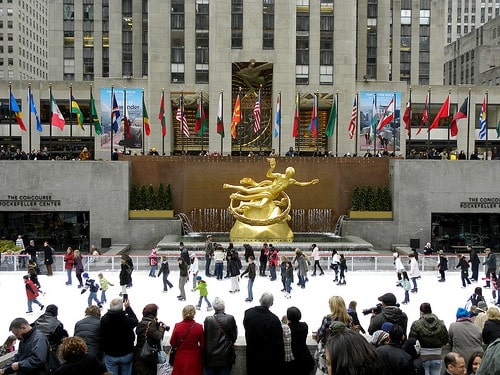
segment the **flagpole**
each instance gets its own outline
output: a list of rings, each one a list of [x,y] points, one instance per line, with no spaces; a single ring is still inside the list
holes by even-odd
[[[339,155],[338,154],[338,124],[339,112],[338,93],[338,89],[334,97],[334,104],[336,101],[336,112],[337,110],[335,121],[335,156]]]
[[[9,137],[12,137],[12,112],[11,103],[10,103],[12,95],[12,91],[11,86],[12,82],[9,82]],[[9,152],[10,154],[10,149]]]
[[[180,121],[181,139],[181,155],[184,155],[184,144],[185,138],[184,140],[183,121],[183,91],[181,91],[181,95],[179,103],[180,113],[181,120]]]
[[[91,113],[89,117],[90,136],[91,137],[92,137],[93,127],[93,118]],[[92,83],[90,83],[89,87],[89,91],[91,98],[92,96]],[[91,112],[90,103],[89,104],[89,112]],[[95,145],[95,140],[94,142],[94,147]],[[95,151],[94,154],[95,156]]]
[[[72,83],[70,83],[70,89],[69,106],[69,110],[70,128],[70,140],[72,137],[72,102]]]
[[[144,102],[145,104],[144,97],[144,87],[142,90],[142,106],[143,104],[142,113],[142,154],[145,155],[145,129],[144,106]]]
[[[114,92],[114,85],[111,85],[111,104],[110,109],[111,107],[110,116],[110,126],[111,142],[110,147],[111,155],[111,159],[112,161],[113,153],[113,112],[114,102],[113,104]]]
[[[223,115],[224,111],[223,110],[223,102],[224,104],[223,95],[223,90],[220,91],[221,112],[221,117],[222,125],[224,128]],[[220,155],[223,156],[223,138],[224,137],[220,136]]]
[[[300,156],[300,118],[300,90],[298,93],[298,101],[297,99],[298,107],[298,120],[297,137],[298,141],[297,148],[297,156]]]
[[[203,92],[204,91],[200,90],[200,115],[199,113],[200,118],[200,122],[201,128],[200,127],[201,133],[201,154],[203,157],[204,153],[204,141],[203,143],[204,137],[203,126],[202,122],[203,104],[203,100],[202,95],[203,97]]]
[[[486,152],[484,160],[488,160],[488,113],[488,91],[487,89],[485,93],[486,101],[486,114],[485,112],[486,120],[486,142],[485,144],[486,148]]]
[[[316,125],[316,141],[315,139],[316,145],[316,154],[318,157],[319,151],[319,143],[318,139],[319,133],[318,110],[319,92],[317,92],[315,98],[313,105],[315,104],[315,124],[313,124],[313,126]]]
[[[355,144],[355,148],[354,153],[357,154],[358,146],[358,133],[357,135],[358,129],[358,115],[359,109],[358,111],[359,105],[359,91],[357,91],[356,94],[356,109],[355,128],[354,132]]]
[[[260,114],[262,120],[262,110],[261,93],[262,85],[260,85],[259,92],[258,91],[258,96],[260,111],[261,112]],[[262,152],[262,139],[261,137],[259,144],[259,156]],[[255,119],[254,120],[255,122]],[[261,132],[262,134],[262,131]]]
[[[396,152],[395,154],[396,148],[396,131],[395,127],[396,113],[397,104],[396,97],[396,92],[394,92],[394,111],[392,124],[393,140],[393,149],[394,157],[396,156]],[[401,128],[401,110],[400,112],[400,130]]]
[[[447,138],[448,150],[450,147],[450,122],[448,117],[447,128]],[[448,94],[450,97],[451,93],[451,90],[449,90]],[[458,99],[458,91],[457,93],[457,101]],[[460,103],[457,102],[457,107]],[[448,114],[449,116],[449,111]]]
[[[408,128],[409,126],[408,133],[408,148],[411,153],[411,129],[412,111],[412,107],[411,109],[412,103],[412,88],[410,85],[409,90],[409,123]],[[407,149],[406,152],[406,159],[410,155]]]
[[[278,143],[279,141],[278,148],[278,155],[281,156],[281,147],[282,135],[281,122],[282,104],[282,94],[280,90],[279,95],[279,101],[280,109],[279,107],[280,112],[280,116],[278,126],[279,131],[278,138]]]
[[[127,121],[126,100],[126,87],[124,87],[123,90],[123,112],[124,114],[123,119],[124,117],[123,126],[123,136],[124,154],[126,154],[127,142],[126,138],[127,136]]]
[[[51,151],[52,141],[52,119],[53,114],[52,105],[52,83],[49,83],[49,91],[50,109],[50,117],[49,117],[51,120],[50,119],[49,136],[49,152]]]
[[[470,108],[471,102],[470,104],[471,94],[471,88],[469,87],[468,93],[467,112],[467,159],[470,160],[470,121],[471,113]]]
[[[245,129],[243,124],[241,124],[242,116],[242,107],[241,105],[242,99],[241,97],[242,89],[243,88],[239,87],[239,91],[238,95],[240,99],[240,106],[239,121],[237,125],[236,126],[236,131],[238,136],[239,142],[239,155],[242,156],[242,135],[244,138],[245,133]],[[243,136],[241,133],[241,132],[242,131],[238,132],[238,125],[242,125],[239,127],[242,128],[243,132]]]
[[[28,85],[28,105],[30,106],[29,111],[29,147],[28,152],[31,152],[31,141],[32,143],[31,134],[31,112],[31,82],[29,82]]]
[[[164,148],[165,146],[165,136],[163,136],[163,125],[161,122],[162,130],[162,156],[166,155],[165,154]],[[164,104],[164,88],[162,88],[162,98]],[[163,113],[163,117],[165,120],[165,129],[166,127],[166,118],[165,113]]]
[[[373,157],[377,156],[376,155],[376,151],[377,135],[377,127],[374,122],[374,119],[372,118],[372,122],[371,126],[374,134],[374,150]],[[374,106],[376,113],[378,113],[377,104],[377,95],[375,92],[374,97]],[[373,112],[371,117],[375,116],[375,114]]]
[[[431,109],[431,88],[429,85],[428,94],[429,101],[428,104],[428,115],[426,120],[427,134],[428,134],[427,139],[427,159],[429,159],[430,147],[430,136],[429,121]]]

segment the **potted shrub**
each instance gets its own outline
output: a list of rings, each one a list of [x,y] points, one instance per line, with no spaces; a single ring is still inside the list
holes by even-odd
[[[364,185],[355,187],[355,188],[351,197],[351,209],[349,212],[349,218],[354,219],[392,219],[391,203],[390,188],[380,186],[374,188],[370,186]]]
[[[151,184],[147,187],[144,185],[139,188],[133,184],[130,192],[129,213],[129,219],[164,219],[173,217],[173,209],[172,194],[170,184],[169,184],[166,190],[161,182],[156,192],[153,185]]]

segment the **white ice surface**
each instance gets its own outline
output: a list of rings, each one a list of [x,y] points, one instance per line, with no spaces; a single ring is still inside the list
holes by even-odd
[[[347,286],[338,286],[333,283],[333,271],[328,271],[322,276],[310,277],[305,289],[296,286],[297,279],[296,274],[290,300],[281,292],[282,286],[279,273],[277,281],[270,281],[268,277],[257,276],[253,288],[254,299],[253,303],[245,302],[247,278],[240,280],[240,293],[230,294],[230,280],[226,279],[219,281],[214,278],[206,278],[210,300],[217,296],[223,297],[226,305],[226,312],[235,316],[240,336],[244,336],[243,319],[245,310],[257,304],[260,296],[263,292],[268,291],[274,295],[274,304],[270,310],[280,317],[285,315],[288,307],[295,306],[301,310],[303,319],[309,326],[309,335],[319,328],[323,316],[329,312],[328,299],[334,295],[341,295],[348,304],[352,299],[358,302],[358,314],[364,328],[368,330],[369,316],[363,316],[361,310],[375,306],[378,297],[387,292],[393,292],[400,303],[404,297],[404,290],[396,285],[396,276],[394,272],[350,272],[346,274]],[[484,281],[479,281],[462,290],[459,272],[448,272],[446,283],[437,282],[437,272],[422,272],[422,277],[418,282],[418,294],[410,293],[410,304],[400,306],[407,314],[409,319],[408,331],[412,322],[419,318],[419,305],[423,302],[430,302],[434,313],[448,325],[455,320],[455,314],[458,307],[463,307],[476,286],[484,286]],[[161,278],[148,278],[148,271],[133,271],[133,287],[128,290],[130,304],[140,321],[142,314],[142,308],[149,303],[156,303],[159,307],[159,319],[172,327],[181,320],[181,309],[187,304],[197,304],[199,296],[198,292],[191,292],[192,278],[186,286],[187,301],[178,301],[178,272],[172,270],[169,279],[175,286],[164,294]],[[83,318],[87,302],[88,292],[81,296],[74,276],[72,286],[66,286],[66,272],[55,272],[51,278],[45,275],[38,276],[42,289],[46,294],[38,298],[44,305],[55,304],[59,309],[59,318],[63,323],[69,334],[73,334],[75,322]],[[0,272],[0,300],[2,304],[0,319],[0,341],[6,339],[10,322],[17,317],[24,317],[31,323],[42,313],[37,305],[33,305],[33,313],[26,314],[27,309],[26,296],[23,279],[24,272]],[[116,286],[110,288],[107,293],[108,302],[120,294],[118,272],[104,272],[105,277]],[[207,315],[206,305],[204,301],[201,310],[197,312],[195,320],[202,323]],[[491,290],[482,289],[489,306],[491,301]],[[90,273],[91,278],[97,278],[97,273]],[[107,306],[103,306],[102,315],[107,311]]]

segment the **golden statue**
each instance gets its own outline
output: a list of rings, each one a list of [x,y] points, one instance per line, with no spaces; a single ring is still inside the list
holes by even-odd
[[[292,178],[296,170],[292,167],[288,167],[284,174],[273,172],[277,161],[273,158],[268,158],[270,167],[265,176],[273,180],[265,180],[258,183],[251,178],[244,178],[240,180],[241,186],[237,185],[224,184],[223,188],[238,190],[230,195],[231,200],[229,209],[236,221],[230,233],[230,241],[293,241],[293,233],[286,222],[290,220],[289,214],[291,207],[291,201],[289,197],[284,191],[289,185],[306,186],[318,183],[318,178],[308,182],[300,182]],[[235,202],[240,202],[236,206]]]

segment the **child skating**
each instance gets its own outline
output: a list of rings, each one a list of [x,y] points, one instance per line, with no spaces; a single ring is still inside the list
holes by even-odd
[[[200,310],[203,298],[205,300],[208,306],[207,307],[207,311],[208,311],[212,310],[212,306],[207,296],[208,296],[207,283],[203,280],[202,280],[201,276],[197,276],[196,279],[198,284],[194,289],[194,290],[198,290],[200,294],[199,301],[196,307],[197,310]]]
[[[402,274],[401,285],[403,288],[405,293],[405,297],[403,302],[401,303],[406,304],[410,301],[409,298],[409,292],[411,288],[410,280],[406,271],[402,271]]]
[[[40,306],[40,310],[43,310],[44,306],[44,305],[37,300],[39,293],[38,289],[35,285],[30,279],[31,278],[27,275],[23,276],[23,277],[25,285],[27,300],[28,309],[27,313],[31,313],[33,312],[32,307],[33,302],[34,303]]]
[[[88,306],[92,306],[92,301],[95,301],[98,307],[102,309],[102,305],[101,303],[98,299],[97,297],[97,293],[99,289],[99,284],[96,283],[94,279],[90,279],[90,278],[87,272],[86,272],[82,275],[85,281],[84,287],[81,292],[82,295],[88,288],[89,292],[88,301]]]
[[[105,304],[107,302],[106,293],[106,292],[109,288],[109,286],[114,286],[114,284],[112,284],[104,277],[102,273],[99,273],[98,276],[100,285],[101,295],[101,304]]]

